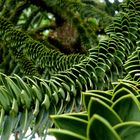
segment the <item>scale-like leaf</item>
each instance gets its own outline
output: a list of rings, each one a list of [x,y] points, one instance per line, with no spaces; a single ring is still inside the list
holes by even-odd
[[[87,138],[82,136],[67,130],[57,129],[49,129],[48,132],[49,133],[54,135],[57,139],[58,140],[87,140],[85,139]]]
[[[131,121],[133,122],[129,121],[131,122],[126,122],[119,124],[115,126],[114,127],[114,128],[120,136],[121,138],[121,140],[139,140],[140,138],[140,122]]]
[[[97,98],[91,97],[88,107],[88,115],[89,119],[92,118],[93,115],[96,114],[100,115],[101,116],[105,119],[112,125],[114,126],[115,125],[122,122],[121,118],[120,118],[116,112],[109,106],[101,100]]]
[[[137,98],[131,94],[129,94],[124,96],[123,96],[117,100],[113,103],[112,107],[121,118],[124,121],[140,121],[140,104]]]
[[[87,135],[88,139],[92,140],[96,139],[94,140],[121,140],[118,134],[117,133],[110,124],[109,122],[102,117],[96,114],[94,115],[93,115],[91,119],[89,121],[87,131]]]
[[[17,123],[18,118],[14,116],[15,117],[11,116],[7,116],[5,119],[3,129],[1,136],[1,139],[4,140],[9,140],[10,136],[12,132],[15,127],[16,121]]]
[[[87,124],[88,122],[86,120],[71,116],[65,115],[61,115],[57,116],[53,116],[51,117],[55,124],[58,128],[68,130],[78,134],[86,137],[86,132]]]
[[[88,107],[89,102],[91,97],[99,98],[100,99],[109,105],[112,105],[112,101],[102,95],[99,95],[98,92],[96,93],[97,92],[93,93],[95,92],[91,93],[87,92],[88,93],[84,92],[83,95],[83,103],[86,110]]]

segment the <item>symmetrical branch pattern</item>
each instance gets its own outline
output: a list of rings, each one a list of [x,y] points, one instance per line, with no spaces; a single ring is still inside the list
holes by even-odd
[[[122,10],[115,18],[113,22],[106,30],[108,37],[106,40],[100,42],[99,45],[88,50],[88,54],[86,55],[75,54],[67,56],[57,51],[51,50],[44,45],[34,40],[29,36],[21,31],[14,29],[12,24],[8,20],[1,16],[0,17],[0,38],[7,46],[11,54],[15,58],[28,74],[35,76],[31,77],[25,76],[21,79],[18,75],[10,76],[0,73],[0,107],[1,111],[0,122],[0,126],[4,128],[1,134],[3,140],[7,140],[12,132],[18,135],[21,140],[24,137],[28,128],[32,128],[32,137],[36,132],[40,135],[46,136],[48,127],[52,126],[52,123],[49,118],[49,114],[60,114],[65,112],[78,111],[82,110],[81,101],[81,92],[84,91],[86,109],[91,107],[94,101],[92,97],[87,97],[89,94],[87,90],[99,90],[95,96],[102,99],[103,101],[117,112],[116,116],[116,120],[122,122],[124,116],[123,116],[116,110],[117,102],[121,97],[120,93],[122,89],[118,88],[121,84],[128,89],[122,90],[125,94],[129,93],[130,98],[126,97],[129,101],[129,99],[133,102],[139,99],[139,95],[133,97],[132,93],[127,91],[134,84],[128,84],[124,86],[122,82],[119,86],[115,87],[113,93],[109,91],[113,87],[111,83],[117,81],[118,78],[124,78],[132,80],[139,80],[139,71],[135,68],[139,69],[139,46],[140,10],[140,4],[139,0],[130,0],[122,5]],[[92,138],[90,129],[94,123],[95,118],[104,125],[106,124],[101,117],[95,115],[94,117],[89,118],[88,131],[88,138]],[[42,73],[39,73],[37,68],[42,68],[46,72],[44,77]],[[113,137],[120,139],[117,133],[113,130]],[[100,90],[108,90],[108,92],[100,92]],[[119,128],[114,126],[116,131]],[[134,95],[138,91],[134,90]],[[79,137],[79,139],[86,138],[85,137]],[[100,96],[100,93],[105,96]],[[133,88],[137,88],[137,85]],[[116,125],[119,122],[115,122]],[[92,96],[91,92],[90,96]],[[102,104],[101,100],[100,104]],[[56,133],[56,132],[50,131]]]

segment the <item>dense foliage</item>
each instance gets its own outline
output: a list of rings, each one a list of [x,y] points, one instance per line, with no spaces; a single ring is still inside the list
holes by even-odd
[[[13,132],[17,140],[26,137],[27,130],[32,129],[30,136],[32,139],[37,132],[40,137],[45,138],[48,133],[48,128],[53,127],[57,127],[49,129],[49,133],[55,135],[59,140],[68,139],[80,140],[83,139],[94,139],[101,140],[105,138],[108,140],[132,140],[130,139],[139,140],[140,119],[139,86],[140,68],[139,64],[140,36],[140,0],[127,0],[119,6],[114,6],[106,0],[106,5],[92,0],[83,0],[79,1],[71,0],[14,0],[0,0],[0,83],[0,118],[1,138],[7,140]],[[99,40],[98,35],[104,35],[104,39]],[[111,6],[110,11],[106,6]],[[115,15],[117,9],[119,13]]]

